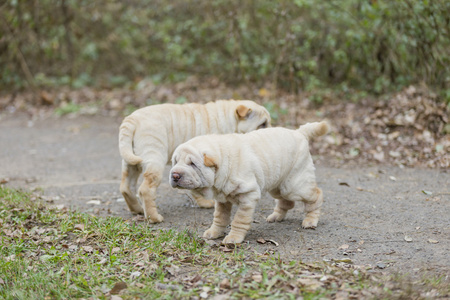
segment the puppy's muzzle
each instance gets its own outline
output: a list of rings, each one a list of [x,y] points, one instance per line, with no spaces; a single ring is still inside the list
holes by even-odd
[[[182,175],[180,173],[176,172],[172,172],[171,174],[171,178],[170,182],[172,186],[172,187],[176,187],[178,182],[182,177]]]
[[[176,182],[177,182],[181,179],[182,175],[180,173],[174,172],[172,174],[172,180]]]

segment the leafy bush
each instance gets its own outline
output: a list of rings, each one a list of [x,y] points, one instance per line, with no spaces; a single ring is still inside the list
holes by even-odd
[[[7,0],[0,8],[0,86],[14,88],[46,83],[80,85],[93,83],[115,85],[140,77],[157,75],[165,80],[181,80],[192,74],[217,77],[229,83],[255,82],[272,84],[290,91],[310,90],[338,84],[379,93],[391,88],[421,82],[443,89],[449,89],[450,83],[449,59],[450,55],[450,2],[445,0],[423,1],[408,0],[402,1],[373,0],[367,1],[350,0],[316,1],[311,0],[277,1],[263,0],[253,1],[143,0],[121,1],[53,0],[27,1]],[[48,78],[44,82],[35,78]]]

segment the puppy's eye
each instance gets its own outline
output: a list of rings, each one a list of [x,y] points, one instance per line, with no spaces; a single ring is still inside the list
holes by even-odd
[[[259,129],[266,128],[267,126],[267,121],[265,121],[256,128]]]

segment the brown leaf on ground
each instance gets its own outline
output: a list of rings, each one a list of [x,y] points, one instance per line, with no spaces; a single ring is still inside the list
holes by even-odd
[[[226,246],[220,246],[219,249],[224,252],[227,253],[229,253],[234,251],[234,249],[231,249]]]
[[[127,288],[128,287],[126,283],[124,282],[117,282],[113,287],[110,292],[110,294],[115,295],[119,294],[120,292],[121,291]]]
[[[196,274],[195,276],[189,279],[188,278],[189,282],[194,283],[196,283],[202,279],[202,276],[200,274]]]
[[[177,275],[180,269],[179,267],[175,265],[171,265],[170,267],[165,267],[165,269],[169,274],[173,276]]]
[[[85,225],[83,224],[77,224],[74,226],[74,230],[77,230],[84,231],[85,227]]]
[[[255,272],[257,273],[255,273],[251,276],[252,280],[259,283],[263,281],[262,280],[263,278],[261,273]]]
[[[316,279],[308,278],[298,278],[297,281],[298,283],[307,289],[314,291],[321,287],[324,284]]]
[[[92,253],[94,249],[93,248],[92,246],[82,246],[82,248],[84,251],[88,253]]]
[[[267,239],[269,240],[265,240],[269,243],[271,243],[276,246],[279,246],[279,243],[271,239]]]
[[[219,287],[223,289],[229,289],[230,287],[230,282],[228,278],[225,278],[220,282]]]

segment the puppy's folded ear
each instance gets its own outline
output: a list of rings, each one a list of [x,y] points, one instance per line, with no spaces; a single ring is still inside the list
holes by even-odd
[[[239,118],[247,118],[250,114],[252,110],[248,107],[242,104],[237,107],[236,112]]]
[[[204,154],[204,165],[207,167],[213,167],[217,169],[218,166],[216,160],[212,157],[206,154]]]

